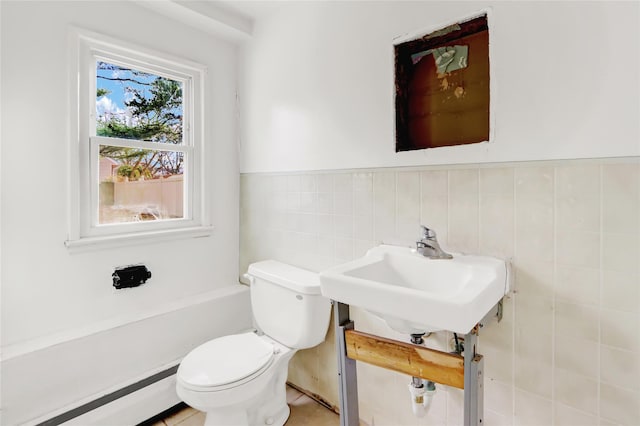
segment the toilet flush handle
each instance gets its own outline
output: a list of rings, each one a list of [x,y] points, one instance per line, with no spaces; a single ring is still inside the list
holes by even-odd
[[[247,273],[243,273],[239,278],[240,285],[241,284],[249,286],[254,284],[254,277]]]

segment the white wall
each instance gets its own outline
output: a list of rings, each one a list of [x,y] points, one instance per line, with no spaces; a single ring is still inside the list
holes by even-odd
[[[153,313],[171,310],[174,303],[188,299],[197,302],[199,297],[237,284],[238,244],[238,172],[235,127],[236,46],[175,22],[130,2],[97,1],[85,2],[23,2],[1,1],[1,6],[2,201],[2,349],[5,355],[18,356],[115,325],[124,326]],[[209,237],[70,254],[64,245],[67,235],[67,157],[69,116],[68,105],[68,25],[73,25],[204,64],[209,69],[205,98],[207,109],[206,153],[215,232]],[[134,289],[114,290],[110,277],[115,266],[144,262],[154,275],[145,285]],[[155,367],[152,344],[147,353],[137,353],[136,361],[122,360],[124,364],[136,362],[137,375]],[[95,390],[89,376],[69,377],[75,396]],[[227,330],[250,324],[247,299],[246,309],[238,310],[236,319],[223,318]],[[171,347],[174,341],[171,331],[151,330],[163,337],[158,344]],[[137,344],[128,337],[107,343],[125,348]],[[222,332],[217,324],[209,324],[210,334]],[[189,323],[189,327],[207,327],[206,323]],[[46,378],[23,377],[35,383]],[[194,345],[201,334],[188,337]],[[34,412],[42,401],[31,401]],[[103,368],[98,360],[94,360],[94,369]],[[85,358],[92,353],[87,346]]]
[[[640,155],[639,109],[639,2],[399,2],[393,1],[355,2],[300,2],[255,25],[254,36],[243,49],[240,86],[242,143],[241,172],[310,170],[553,159],[629,156]],[[495,139],[492,143],[395,154],[394,119],[393,41],[395,37],[449,23],[490,6],[491,65],[494,75],[495,90],[491,100],[495,113]]]

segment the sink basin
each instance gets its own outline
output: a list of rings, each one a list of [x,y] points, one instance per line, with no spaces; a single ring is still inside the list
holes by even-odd
[[[503,260],[486,256],[453,254],[453,259],[446,260],[426,258],[410,248],[386,245],[381,245],[370,249],[364,257],[332,268],[320,273],[321,291],[324,296],[339,302],[362,308],[385,320],[390,327],[402,333],[421,333],[439,330],[446,330],[466,334],[496,305],[509,290],[508,264]]]

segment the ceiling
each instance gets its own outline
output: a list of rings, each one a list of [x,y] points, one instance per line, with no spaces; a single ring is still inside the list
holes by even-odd
[[[291,1],[265,0],[206,0],[228,10],[233,11],[241,15],[254,21],[264,18]]]
[[[269,0],[260,1],[256,0],[130,0],[140,5],[171,18],[177,20],[206,32],[229,39],[236,42],[240,42],[252,38],[254,22],[265,18],[287,4],[293,4],[293,1]]]

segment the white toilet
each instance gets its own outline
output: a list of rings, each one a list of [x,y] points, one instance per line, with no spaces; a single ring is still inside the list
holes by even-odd
[[[286,402],[286,383],[289,361],[297,350],[313,347],[323,342],[329,325],[331,305],[329,299],[321,297],[319,280],[317,274],[272,260],[250,264],[248,274],[251,284],[251,302],[255,322],[262,334],[251,332],[221,337],[205,343],[191,351],[182,361],[177,372],[177,394],[187,404],[206,413],[205,426],[255,425],[283,425],[289,416],[289,408]]]

